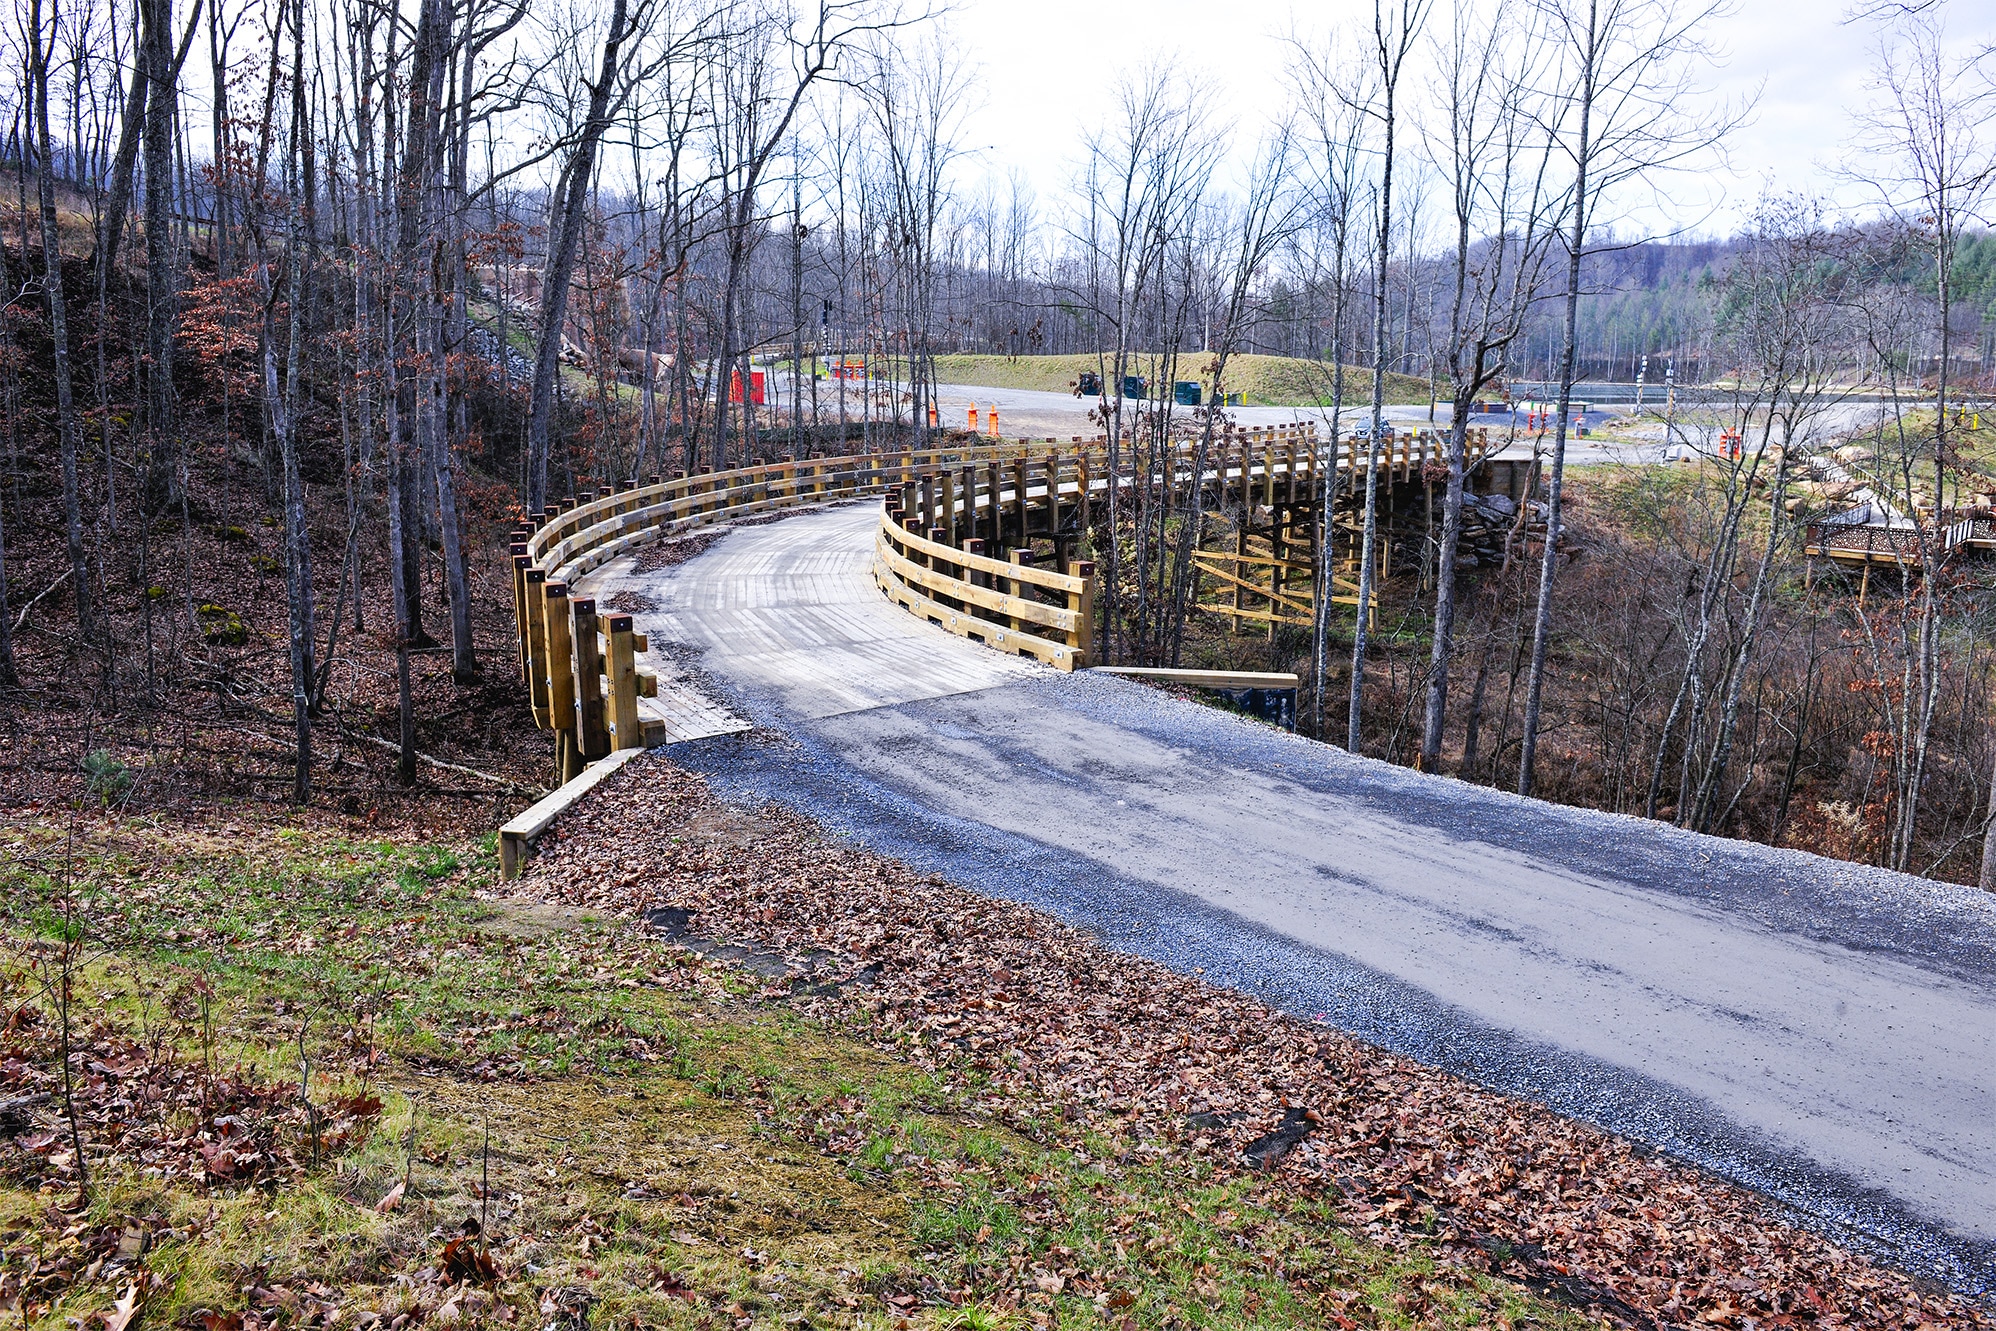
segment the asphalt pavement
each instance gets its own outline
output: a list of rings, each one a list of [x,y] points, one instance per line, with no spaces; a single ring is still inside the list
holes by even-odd
[[[654,575],[644,627],[763,729],[754,734],[677,746],[672,755],[739,801],[780,800],[867,844],[985,892],[1050,910],[1121,948],[1156,959],[1675,1153],[1770,1194],[1821,1227],[1964,1290],[1996,1293],[1996,902],[1981,892],[1534,801],[1361,758],[1107,675],[1062,675],[948,635],[886,603],[868,576],[875,506],[854,504],[734,532],[698,559]]]

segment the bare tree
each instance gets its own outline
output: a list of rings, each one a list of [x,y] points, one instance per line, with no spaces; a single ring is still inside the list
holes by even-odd
[[[293,799],[302,806],[311,795],[311,707],[314,636],[310,546],[297,433],[306,306],[309,300],[304,259],[302,160],[304,138],[309,132],[305,110],[303,0],[291,0],[279,13],[280,26],[288,19],[292,37],[292,112],[287,142],[284,183],[287,194],[284,237],[285,271],[281,290],[288,307],[283,376],[279,376],[276,307],[280,289],[267,259],[259,266],[264,295],[262,352],[265,404],[281,458],[283,493],[284,561],[288,611],[291,690],[295,743]]]
[[[1254,297],[1271,261],[1292,237],[1305,201],[1293,178],[1293,127],[1287,120],[1272,128],[1259,147],[1241,201],[1224,213],[1226,243],[1216,264],[1224,282],[1220,315],[1208,347],[1211,357],[1204,371],[1211,384],[1210,404],[1205,411],[1193,457],[1190,511],[1181,515],[1170,578],[1164,593],[1168,598],[1169,665],[1179,665],[1185,619],[1192,587],[1191,554],[1198,541],[1203,520],[1204,482],[1219,422],[1223,419],[1229,360],[1248,338],[1260,311]]]
[[[1938,8],[1924,7],[1876,15],[1883,33],[1874,84],[1879,99],[1863,116],[1863,183],[1879,191],[1903,224],[1924,240],[1930,255],[1936,295],[1935,325],[1934,414],[1929,441],[1919,441],[1932,469],[1935,518],[1948,503],[1948,479],[1962,470],[1951,437],[1949,394],[1954,355],[1953,323],[1957,255],[1967,227],[1982,219],[1996,180],[1996,136],[1987,128],[1996,108],[1996,51],[1986,46],[1957,55]],[[1930,566],[1922,582],[1917,696],[1907,698],[1909,764],[1901,792],[1893,838],[1893,865],[1908,865],[1938,686],[1939,630],[1935,621]],[[1992,791],[1983,843],[1981,882],[1985,890],[1996,890],[1996,789]]]
[[[59,15],[57,0],[50,0],[45,18],[42,0],[29,0],[26,32],[36,154],[40,233],[43,263],[42,285],[50,322],[63,485],[65,529],[70,578],[80,630],[86,642],[97,637],[91,597],[92,588],[84,542],[78,460],[80,441],[74,397],[67,311],[55,200],[55,170],[49,112],[49,56]]]
[[[878,34],[868,47],[868,76],[862,84],[873,119],[888,204],[902,346],[906,348],[915,437],[925,446],[934,391],[934,327],[939,270],[937,229],[950,202],[950,173],[960,148],[963,118],[972,105],[966,67],[953,56],[946,33],[937,31],[907,54],[908,45],[896,34]]]
[[[612,98],[628,89],[625,67],[625,46],[633,26],[630,0],[613,0],[598,73],[588,86],[588,111],[565,158],[551,199],[549,247],[541,285],[538,332],[528,423],[528,471],[527,504],[530,512],[542,512],[546,506],[548,465],[555,407],[555,388],[570,289],[594,174],[597,148],[619,110]],[[647,0],[639,0],[639,19],[648,12]]]
[[[1328,408],[1324,420],[1330,452],[1318,495],[1318,564],[1312,616],[1312,725],[1319,738],[1325,735],[1323,709],[1328,669],[1328,644],[1331,608],[1336,460],[1341,444],[1345,381],[1346,331],[1352,225],[1358,215],[1365,116],[1356,107],[1363,99],[1342,95],[1348,64],[1334,38],[1316,43],[1292,36],[1287,78],[1297,103],[1304,108],[1306,135],[1302,150],[1313,225],[1300,234],[1312,238],[1306,270],[1314,286],[1329,285],[1328,345],[1311,347],[1312,355],[1328,355]]]
[[[747,333],[749,270],[764,218],[759,197],[766,170],[785,145],[806,99],[819,82],[835,71],[840,59],[875,36],[917,21],[881,7],[873,0],[818,0],[801,13],[767,0],[761,8],[745,8],[737,17],[715,64],[712,93],[726,105],[728,115],[715,117],[716,168],[722,183],[726,261],[720,316],[720,345],[715,360],[716,398],[725,404],[728,375],[740,373],[745,429],[752,428],[752,370],[747,360],[754,341]],[[729,416],[724,407],[718,413],[712,456],[716,467],[725,465]]]
[[[1438,771],[1445,723],[1457,601],[1456,583],[1470,417],[1479,394],[1508,371],[1510,351],[1544,289],[1548,259],[1556,233],[1553,214],[1561,200],[1548,172],[1558,108],[1547,108],[1531,89],[1541,74],[1533,32],[1517,28],[1511,7],[1501,2],[1488,8],[1457,0],[1448,33],[1437,43],[1438,93],[1444,121],[1430,137],[1437,168],[1448,184],[1454,236],[1446,349],[1451,408],[1442,530],[1437,556],[1435,616],[1424,711],[1421,767]]]
[[[1083,174],[1078,186],[1083,213],[1070,231],[1080,248],[1079,290],[1073,293],[1090,311],[1110,478],[1107,509],[1109,539],[1102,550],[1106,590],[1101,649],[1104,660],[1123,660],[1127,616],[1134,611],[1140,619],[1149,597],[1143,557],[1136,557],[1137,586],[1132,597],[1119,539],[1128,505],[1121,482],[1133,444],[1126,380],[1134,378],[1146,321],[1161,302],[1169,257],[1196,217],[1217,158],[1220,140],[1204,111],[1206,89],[1167,64],[1153,64],[1120,82],[1110,124],[1089,137]]]
[[[1388,275],[1392,260],[1394,171],[1400,79],[1430,10],[1430,0],[1398,0],[1397,12],[1384,0],[1375,0],[1370,49],[1373,62],[1372,96],[1357,105],[1376,123],[1380,166],[1375,197],[1377,232],[1374,292],[1373,372],[1357,597],[1347,724],[1347,749],[1360,752],[1365,665],[1368,651],[1369,611],[1373,594],[1377,537],[1378,461],[1385,428],[1384,407],[1388,305]]]
[[[1654,181],[1708,153],[1739,120],[1727,106],[1701,112],[1689,109],[1713,105],[1693,80],[1694,66],[1708,56],[1701,29],[1723,6],[1702,0],[1681,11],[1674,0],[1538,0],[1547,36],[1563,59],[1556,79],[1567,91],[1557,146],[1571,177],[1563,240],[1566,259],[1564,337],[1560,356],[1558,411],[1546,484],[1547,518],[1527,680],[1518,774],[1518,793],[1531,794],[1552,620],[1552,598],[1560,546],[1565,458],[1577,364],[1582,266],[1603,210],[1622,188],[1639,179]]]

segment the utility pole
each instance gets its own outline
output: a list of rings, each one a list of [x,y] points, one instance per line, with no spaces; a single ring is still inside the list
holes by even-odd
[[[793,139],[793,250],[792,259],[793,351],[792,366],[793,408],[793,450],[799,457],[806,454],[802,408],[803,341],[802,284],[802,247],[805,231],[801,216],[801,158],[797,141]]]

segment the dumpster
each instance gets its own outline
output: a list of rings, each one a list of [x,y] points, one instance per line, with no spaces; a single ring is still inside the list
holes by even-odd
[[[1123,398],[1143,399],[1146,395],[1147,384],[1141,376],[1133,375],[1124,375],[1122,394]]]
[[[1078,395],[1083,396],[1099,396],[1101,391],[1101,383],[1098,374],[1094,372],[1082,372],[1079,377],[1078,386]]]
[[[1195,381],[1179,381],[1174,384],[1173,400],[1176,405],[1196,407],[1202,404],[1202,385]]]

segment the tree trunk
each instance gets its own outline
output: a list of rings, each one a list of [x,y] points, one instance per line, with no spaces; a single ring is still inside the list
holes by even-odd
[[[137,49],[123,113],[119,139],[113,162],[111,183],[100,218],[93,261],[101,283],[106,283],[120,247],[134,182],[142,128],[145,122],[146,102],[151,82],[148,69],[149,49],[140,24],[142,6],[134,10],[134,30]]]
[[[1562,515],[1563,471],[1577,355],[1579,287],[1588,213],[1591,115],[1598,59],[1598,27],[1594,4],[1590,0],[1583,79],[1579,97],[1578,144],[1565,296],[1564,337],[1560,369],[1559,415],[1555,427],[1552,464],[1547,481],[1547,524],[1538,589],[1520,745],[1518,793],[1527,797],[1532,793],[1537,739],[1542,706],[1544,673],[1551,628],[1551,599],[1555,580]]]
[[[43,45],[41,0],[29,0],[29,37],[34,124],[38,160],[38,197],[44,268],[44,285],[52,338],[67,551],[80,633],[85,642],[95,640],[97,627],[92,604],[90,576],[84,546],[78,466],[79,444],[55,198],[48,106],[48,48]],[[49,25],[56,23],[55,0],[50,0]]]
[[[175,419],[174,359],[178,292],[178,253],[172,221],[172,179],[178,66],[173,54],[172,0],[141,0],[149,87],[142,138],[147,293],[145,395],[148,450],[146,471],[148,510],[170,502],[179,494],[179,451]]]
[[[1360,753],[1364,678],[1369,636],[1369,612],[1373,591],[1377,523],[1378,463],[1383,426],[1385,346],[1387,319],[1387,270],[1390,259],[1390,237],[1393,117],[1389,94],[1381,188],[1374,318],[1373,374],[1356,614],[1347,722],[1347,750]]]
[[[1438,771],[1446,716],[1450,660],[1456,611],[1456,571],[1462,524],[1468,411],[1471,401],[1460,389],[1454,398],[1450,431],[1442,533],[1438,552],[1435,614],[1425,702],[1420,769],[1431,772]]]
[[[302,258],[299,140],[304,133],[303,0],[298,0],[289,17],[293,27],[293,115],[286,171],[290,195],[285,231],[286,261],[285,289],[289,310],[284,376],[280,384],[276,351],[275,301],[265,299],[263,362],[266,400],[281,460],[284,495],[284,541],[295,752],[293,798],[300,806],[310,801],[312,752],[310,718],[313,678],[312,655],[315,634],[306,499],[298,457],[296,425],[308,274]]]
[[[18,684],[18,675],[14,655],[6,570],[6,556],[4,522],[0,520],[0,688],[12,688]],[[10,384],[9,393],[11,411],[13,388]]]

